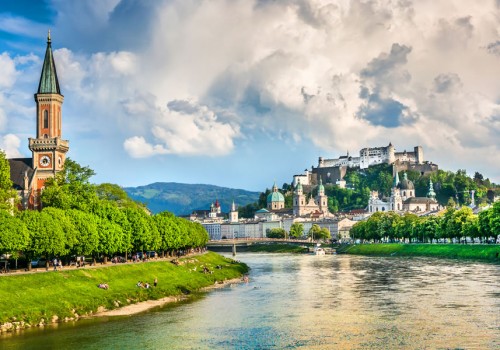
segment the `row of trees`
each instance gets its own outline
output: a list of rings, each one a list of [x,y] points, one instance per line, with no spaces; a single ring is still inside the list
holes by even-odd
[[[40,256],[48,258],[77,255],[102,256],[105,263],[107,258],[115,254],[125,254],[138,251],[163,251],[170,255],[182,250],[206,246],[208,234],[201,224],[195,223],[179,218],[168,212],[151,215],[144,205],[131,200],[123,189],[116,185],[110,184],[92,185],[89,180],[95,173],[87,167],[83,167],[70,159],[66,159],[64,170],[48,181],[41,197],[44,210],[38,211],[30,211],[0,210],[0,253],[8,253],[16,257],[23,255],[28,259]]]
[[[297,239],[302,238],[305,236],[304,228],[302,223],[293,223],[290,229],[289,235],[284,228],[277,228],[269,229],[266,233],[267,238],[293,238]],[[326,228],[322,228],[318,225],[314,224],[309,230],[306,235],[307,238],[311,238],[313,240],[326,240],[331,238],[331,232]]]
[[[367,220],[356,223],[350,230],[350,237],[355,240],[378,242],[382,241],[391,242],[404,240],[410,242],[432,242],[439,239],[453,240],[466,242],[467,238],[472,239],[478,239],[482,242],[492,238],[496,239],[500,232],[500,202],[496,202],[492,207],[475,215],[469,207],[462,207],[458,209],[449,206],[442,216],[432,216],[420,217],[411,213],[406,213],[401,216],[393,212],[376,212]]]

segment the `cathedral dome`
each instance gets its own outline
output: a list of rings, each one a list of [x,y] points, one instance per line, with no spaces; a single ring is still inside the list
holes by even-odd
[[[283,195],[279,192],[273,192],[269,194],[267,198],[267,203],[276,202],[284,202],[285,200]]]
[[[285,202],[284,196],[279,192],[276,183],[274,183],[272,190],[272,191],[267,197],[267,203],[268,205],[275,202]]]
[[[413,182],[407,179],[407,174],[405,173],[404,172],[403,179],[400,184],[400,189],[405,190],[414,190],[414,186]]]

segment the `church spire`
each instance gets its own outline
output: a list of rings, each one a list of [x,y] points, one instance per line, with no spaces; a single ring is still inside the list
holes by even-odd
[[[394,176],[393,187],[396,188],[400,182],[399,177],[399,175],[396,167],[393,164],[393,170]]]
[[[53,56],[51,45],[51,40],[50,31],[49,29],[47,40],[47,46],[44,60],[39,84],[37,94],[61,94],[54,61]]]

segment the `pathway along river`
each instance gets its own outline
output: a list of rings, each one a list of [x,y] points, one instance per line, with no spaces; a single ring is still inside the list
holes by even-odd
[[[132,316],[85,320],[52,328],[29,330],[18,335],[4,336],[0,341],[0,349],[259,349],[303,348],[308,349],[496,349],[500,349],[500,265],[426,258],[386,258],[340,255],[326,256],[242,253],[237,256],[252,268],[249,283],[238,284],[210,292],[193,300]]]

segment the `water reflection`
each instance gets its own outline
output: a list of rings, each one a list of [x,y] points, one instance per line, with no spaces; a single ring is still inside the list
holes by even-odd
[[[337,348],[360,349],[368,348],[375,349],[469,348],[492,349],[500,348],[500,266],[457,261],[422,258],[383,258],[347,256],[326,256],[263,254],[239,254],[238,258],[252,266],[249,283],[234,285],[205,295],[196,300],[168,306],[143,314],[127,317],[81,321],[74,324],[64,324],[55,329],[27,331],[23,336],[4,337],[0,344],[4,349],[70,349],[119,349],[126,348],[157,349],[277,349],[292,348],[325,349]]]

